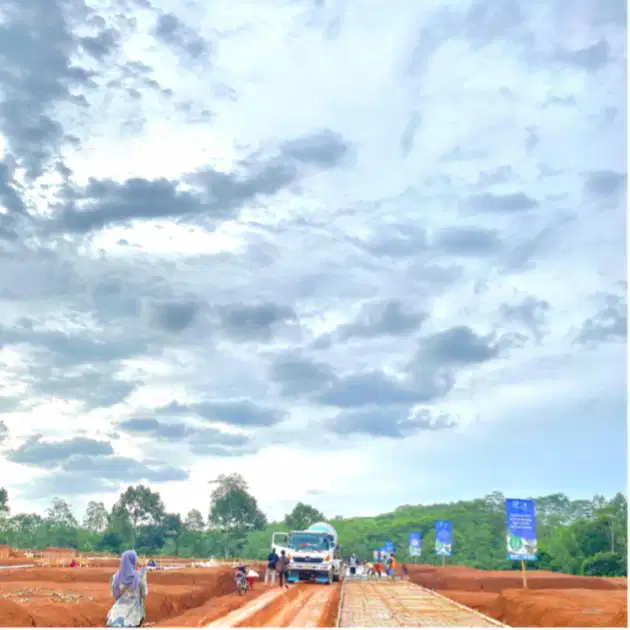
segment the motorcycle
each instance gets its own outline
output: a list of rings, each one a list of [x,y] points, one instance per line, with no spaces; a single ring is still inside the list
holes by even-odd
[[[246,574],[244,569],[238,569],[235,575],[236,588],[239,595],[245,595],[249,590],[249,584],[246,578]]]

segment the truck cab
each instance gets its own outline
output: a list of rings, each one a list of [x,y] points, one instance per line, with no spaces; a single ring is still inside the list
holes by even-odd
[[[305,531],[282,532],[274,533],[272,537],[272,545],[279,554],[283,548],[290,561],[288,582],[294,582],[315,580],[314,581],[328,584],[343,579],[345,572],[345,567],[341,554],[337,533],[332,526],[326,523],[312,525]]]

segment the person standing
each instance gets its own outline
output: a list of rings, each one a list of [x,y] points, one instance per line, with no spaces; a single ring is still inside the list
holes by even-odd
[[[144,601],[148,594],[146,571],[137,571],[138,558],[135,550],[127,550],[122,554],[119,571],[111,578],[111,591],[115,602],[108,613],[106,627],[140,627],[145,618],[145,612]]]
[[[380,560],[374,563],[374,577],[380,579],[381,577],[382,568],[382,564]]]
[[[288,581],[290,560],[289,560],[284,549],[282,549],[278,562],[279,576],[279,581],[280,587],[288,588]]]
[[[267,561],[268,562],[264,581],[265,585],[269,583],[275,585],[277,570],[277,566],[279,559],[278,555],[273,547],[271,552],[268,556]]]
[[[395,575],[396,567],[397,562],[394,554],[392,553],[390,557],[389,575],[393,581],[395,579]]]

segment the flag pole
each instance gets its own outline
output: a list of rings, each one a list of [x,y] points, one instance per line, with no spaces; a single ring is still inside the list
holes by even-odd
[[[526,589],[528,588],[527,583],[527,581],[526,564],[524,560],[521,560],[521,564],[522,580],[523,588]]]

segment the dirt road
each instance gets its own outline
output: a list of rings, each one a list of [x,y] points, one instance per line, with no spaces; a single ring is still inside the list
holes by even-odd
[[[215,621],[207,627],[334,627],[338,610],[341,585],[328,586],[308,584],[299,584],[284,590],[277,589],[266,593],[242,607]]]

